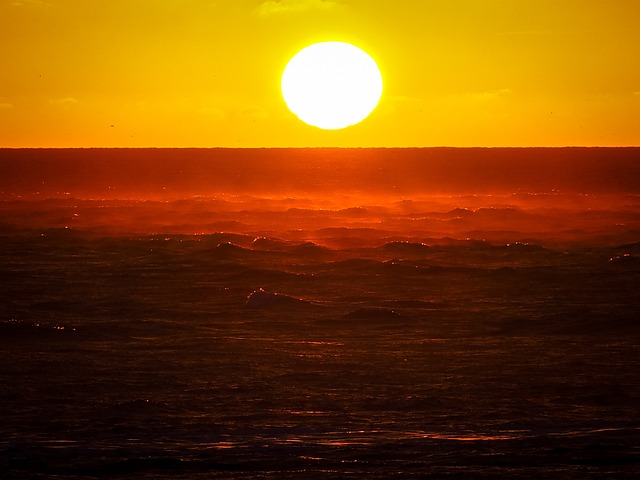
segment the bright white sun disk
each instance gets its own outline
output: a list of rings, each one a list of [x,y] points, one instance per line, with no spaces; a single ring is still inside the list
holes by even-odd
[[[365,119],[378,104],[383,89],[382,76],[374,60],[364,51],[350,44],[342,42],[322,42],[306,47],[290,60],[283,73],[281,85],[284,99],[289,109],[305,123],[324,129],[341,129],[358,123]]]

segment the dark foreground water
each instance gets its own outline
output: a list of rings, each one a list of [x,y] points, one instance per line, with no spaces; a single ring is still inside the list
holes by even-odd
[[[626,479],[640,476],[640,203],[638,195],[520,194],[371,199],[363,196],[270,197],[228,196],[185,198],[168,201],[22,197],[3,200],[0,215],[0,478],[230,478],[253,479],[322,478],[483,478]]]

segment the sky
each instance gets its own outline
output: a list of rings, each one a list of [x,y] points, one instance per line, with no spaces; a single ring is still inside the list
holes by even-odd
[[[640,0],[95,0],[0,0],[0,147],[303,147],[542,146],[640,146]],[[379,105],[363,123],[341,130],[328,131],[305,125],[286,108],[280,89],[280,78],[288,60],[306,45],[322,41],[346,41],[358,46],[377,60],[385,86]]]

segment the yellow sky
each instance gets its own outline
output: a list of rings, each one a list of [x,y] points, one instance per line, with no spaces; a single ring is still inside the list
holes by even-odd
[[[640,145],[640,0],[63,0],[0,0],[0,147],[153,146],[245,147],[294,146],[501,146]],[[386,85],[379,107],[362,124],[339,131],[326,131],[305,125],[288,111],[280,93],[280,76],[288,60],[306,44],[329,40],[348,41],[366,50],[379,64]]]

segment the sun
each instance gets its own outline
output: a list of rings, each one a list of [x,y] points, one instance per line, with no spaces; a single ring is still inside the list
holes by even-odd
[[[309,125],[329,130],[341,129],[358,123],[365,119],[378,104],[383,90],[382,76],[376,62],[365,52],[356,46],[343,42],[321,42],[309,46],[300,51],[289,61],[282,75],[281,87],[284,100],[289,109],[301,120]]]

